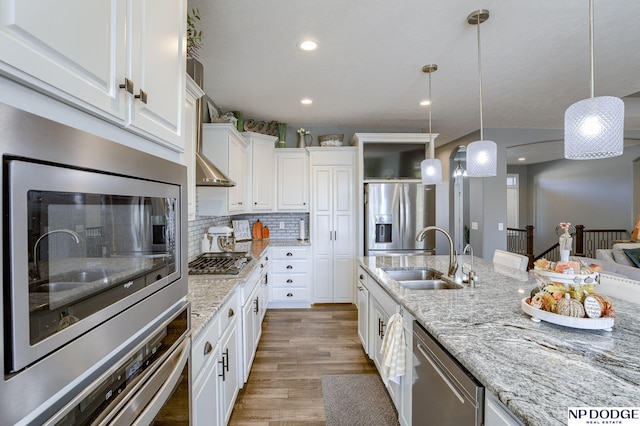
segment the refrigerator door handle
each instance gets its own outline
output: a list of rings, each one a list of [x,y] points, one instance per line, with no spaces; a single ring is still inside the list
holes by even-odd
[[[406,236],[407,229],[406,228],[407,224],[406,209],[405,205],[406,201],[406,184],[400,184],[399,199],[399,215],[400,219],[399,224],[399,232],[400,236],[399,240],[402,245],[402,249],[405,249],[404,244],[407,237]]]

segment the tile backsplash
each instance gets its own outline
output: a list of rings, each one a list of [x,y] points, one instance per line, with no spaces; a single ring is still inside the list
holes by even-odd
[[[268,226],[270,233],[270,239],[275,240],[294,240],[299,237],[300,221],[302,218],[305,222],[305,236],[309,238],[309,213],[263,213],[261,214],[247,214],[230,216],[212,217],[203,217],[199,216],[194,220],[188,222],[188,257],[190,261],[196,258],[201,252],[201,242],[204,232],[211,226],[232,226],[232,220],[249,220],[250,230],[252,226],[258,219],[262,222],[264,226]]]

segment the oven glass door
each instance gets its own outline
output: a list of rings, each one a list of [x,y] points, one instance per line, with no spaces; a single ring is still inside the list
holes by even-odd
[[[54,350],[171,282],[172,277],[179,275],[179,186],[155,182],[13,160],[9,167],[10,174],[11,283],[12,304],[11,331],[13,343],[12,372],[23,367]]]

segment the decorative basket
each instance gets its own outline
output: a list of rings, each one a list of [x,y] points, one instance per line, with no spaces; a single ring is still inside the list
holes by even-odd
[[[318,141],[320,146],[341,146],[343,142],[344,134],[329,134],[325,135],[319,135],[317,138]]]

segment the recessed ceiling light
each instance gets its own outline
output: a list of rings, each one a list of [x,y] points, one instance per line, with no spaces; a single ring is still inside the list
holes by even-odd
[[[313,101],[312,100],[308,98],[305,98],[300,101],[300,102],[305,105],[313,104],[312,103]]]
[[[426,106],[431,105],[431,101],[427,99],[420,101],[419,104],[421,106]]]
[[[527,159],[524,157],[520,157],[519,156],[518,161],[524,161]]]
[[[298,42],[298,47],[300,50],[307,51],[311,51],[315,50],[318,46],[317,42],[316,41],[307,39],[308,40],[304,40],[299,43]]]

